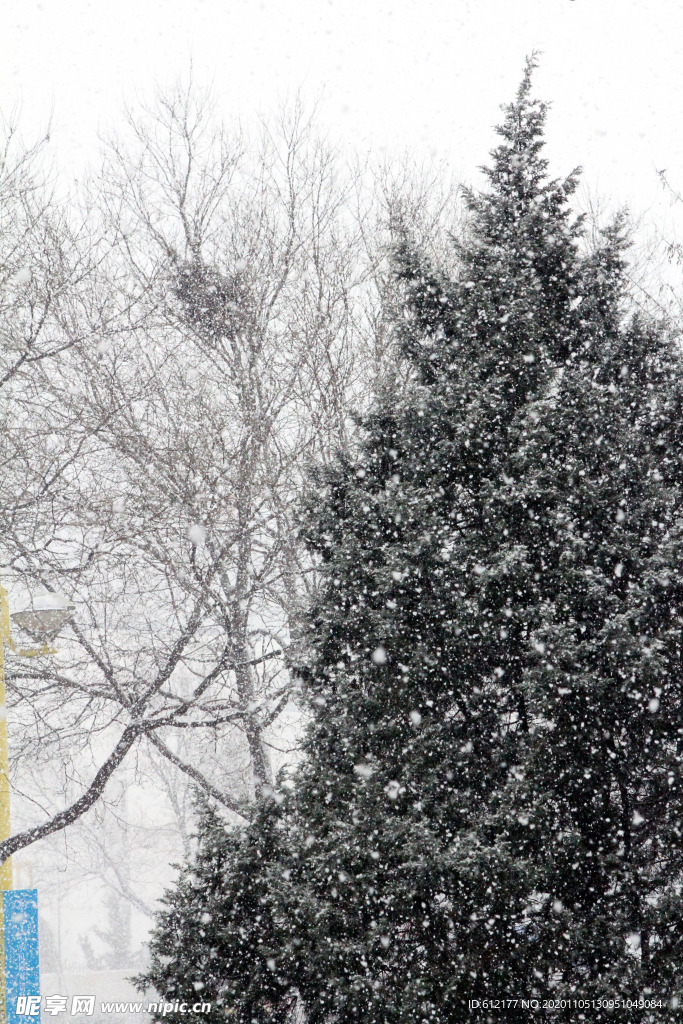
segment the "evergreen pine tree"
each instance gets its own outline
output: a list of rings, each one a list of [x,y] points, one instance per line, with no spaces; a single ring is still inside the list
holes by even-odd
[[[264,1021],[285,1024],[295,1001],[290,986],[277,976],[272,959],[279,947],[282,925],[277,916],[277,893],[268,880],[279,854],[278,804],[270,800],[262,803],[251,828],[227,827],[215,810],[205,803],[199,803],[196,854],[183,868],[175,885],[165,895],[149,949],[150,964],[146,972],[135,979],[139,989],[153,1002],[157,993],[166,1004],[192,1006],[203,1001],[212,1007],[200,1017],[209,1024],[224,1022],[229,1009],[239,1003],[241,1021]],[[152,1019],[177,1024],[187,1020],[187,1010],[166,1011],[162,1006]]]
[[[311,664],[303,670],[315,712],[295,799],[296,833],[311,836],[292,865],[305,913],[306,946],[296,980],[312,1021],[433,1021],[472,1019],[467,1000],[485,992],[540,994],[539,945],[528,916],[539,869],[508,827],[506,790],[523,759],[524,736],[530,725],[525,685],[533,632],[542,621],[544,554],[526,525],[502,514],[516,451],[526,440],[529,412],[546,399],[561,365],[581,331],[575,303],[581,270],[577,247],[580,226],[570,215],[567,198],[575,188],[575,175],[563,182],[548,180],[541,150],[545,108],[530,98],[530,63],[515,103],[509,106],[489,171],[490,191],[469,196],[472,236],[460,249],[460,279],[447,282],[428,269],[404,240],[397,254],[397,269],[406,291],[406,317],[401,330],[403,349],[416,367],[415,385],[405,408],[385,406],[367,421],[364,449],[355,466],[342,466],[326,480],[325,502],[312,504],[307,540],[322,555],[324,583],[310,629]]]
[[[230,918],[217,973],[240,1024],[282,1019],[293,991],[299,992],[309,1024],[426,1024],[490,1019],[488,1010],[469,1007],[469,1000],[491,998],[671,998],[683,986],[681,878],[681,757],[683,753],[680,542],[682,393],[680,356],[663,327],[627,314],[624,287],[626,241],[619,220],[593,252],[581,254],[582,226],[568,206],[577,179],[549,180],[542,149],[546,108],[530,97],[531,61],[515,101],[507,107],[484,194],[470,193],[471,235],[459,246],[460,274],[450,281],[429,267],[404,236],[395,263],[406,297],[400,344],[415,373],[408,397],[398,405],[387,398],[366,421],[360,455],[321,476],[303,525],[307,541],[321,559],[321,588],[310,618],[304,678],[312,718],[293,793],[280,804],[267,804],[245,839],[252,875],[234,853],[216,888],[216,902]],[[506,1006],[505,1021],[527,1021],[529,1010]],[[612,1019],[610,1009],[590,1008],[590,1020]],[[572,1006],[551,1019],[575,1020],[581,1011]],[[170,921],[163,920],[156,941],[169,936]],[[655,1020],[644,1007],[632,1019]]]
[[[631,992],[630,998],[678,998],[683,983],[682,938],[681,756],[683,752],[683,689],[680,679],[682,607],[681,574],[681,416],[683,400],[681,356],[662,326],[623,316],[622,295],[625,244],[620,223],[605,233],[603,246],[586,265],[580,291],[583,341],[563,368],[535,429],[518,448],[506,516],[533,515],[537,549],[543,552],[543,609],[532,638],[537,658],[528,662],[524,681],[530,728],[522,754],[522,774],[507,787],[505,799],[523,828],[510,830],[511,841],[539,868],[531,915],[544,963],[542,970],[548,990],[560,997],[613,998]],[[654,1021],[659,1011],[636,1018]]]

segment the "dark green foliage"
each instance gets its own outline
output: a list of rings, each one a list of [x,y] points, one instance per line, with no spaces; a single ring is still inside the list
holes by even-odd
[[[227,828],[216,813],[206,806],[199,807],[198,846],[194,859],[182,871],[174,889],[165,896],[150,948],[150,968],[136,981],[153,1001],[155,990],[167,1003],[184,1002],[191,1006],[200,1001],[211,1002],[212,1010],[200,1018],[210,1024],[226,1021],[226,1009],[238,1002],[241,1008],[240,1021],[285,1022],[293,1000],[272,966],[281,927],[273,913],[278,898],[270,892],[268,873],[278,861],[277,805],[271,801],[263,805],[251,829]],[[153,1018],[177,1024],[187,1019],[187,1013],[159,1013]]]
[[[306,541],[321,560],[321,588],[309,622],[304,680],[312,718],[292,796],[263,810],[279,846],[254,865],[254,883],[233,858],[215,892],[219,906],[232,906],[257,884],[269,910],[267,940],[246,902],[235,913],[250,939],[243,958],[228,942],[222,973],[236,1021],[281,1020],[288,991],[298,991],[311,1024],[420,1024],[484,1020],[467,1000],[486,997],[593,998],[675,997],[683,986],[682,879],[683,712],[681,536],[683,395],[680,355],[663,326],[626,314],[624,224],[618,219],[588,256],[568,202],[577,180],[551,181],[541,154],[545,108],[530,97],[530,62],[516,101],[507,109],[484,195],[469,194],[471,233],[459,247],[460,274],[450,281],[428,266],[410,244],[408,226],[395,251],[396,273],[405,290],[405,317],[396,330],[415,375],[408,399],[394,406],[387,400],[367,419],[359,458],[321,476],[302,524]],[[256,823],[241,842],[251,849],[266,826]],[[254,978],[271,986],[255,1012]],[[507,1023],[529,1020],[528,1010],[506,1008]],[[616,1019],[595,1006],[589,1020]],[[551,1019],[579,1020],[573,1007]],[[655,1020],[659,1015],[638,1011],[628,1019]]]

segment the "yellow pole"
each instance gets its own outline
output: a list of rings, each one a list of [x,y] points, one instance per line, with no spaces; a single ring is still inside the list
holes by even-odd
[[[0,583],[0,842],[10,837],[10,796],[7,722],[4,665],[5,646],[10,637],[10,628],[8,594],[5,588]],[[0,894],[0,1018],[3,1022],[7,1020],[6,1003],[4,928],[4,919],[2,901],[2,891]],[[0,866],[0,890],[4,891],[12,889],[12,870],[11,857]]]

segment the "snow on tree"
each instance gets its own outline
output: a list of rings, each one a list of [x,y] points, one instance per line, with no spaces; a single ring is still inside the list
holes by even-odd
[[[234,848],[212,893],[213,916],[221,919],[220,964],[212,990],[240,1022],[289,1020],[295,995],[311,1024],[397,1024],[488,1020],[488,1011],[469,1008],[472,997],[674,998],[681,987],[681,758],[683,751],[681,660],[681,358],[667,327],[630,314],[625,284],[627,233],[620,217],[590,252],[569,201],[578,179],[550,180],[542,153],[546,107],[531,97],[532,59],[500,129],[485,193],[469,193],[470,236],[458,245],[459,271],[452,279],[432,268],[411,243],[409,225],[399,226],[394,265],[406,299],[397,332],[413,383],[401,400],[387,394],[365,421],[360,451],[320,474],[304,515],[303,534],[320,561],[320,588],[310,614],[300,670],[311,716],[302,765]],[[167,917],[158,924],[149,978],[161,992],[185,994],[197,939],[182,970],[163,970],[159,954],[171,934]],[[257,872],[269,923],[244,902],[254,877],[243,870],[239,843],[253,850],[265,836],[275,837]],[[181,947],[196,924],[182,909],[182,883],[175,893],[174,941]],[[255,1006],[252,981],[272,976],[274,988]],[[528,1020],[527,1009],[508,1007],[506,1022]],[[592,1008],[591,1020],[611,1019],[608,1009]],[[552,1019],[576,1020],[571,1007]]]
[[[183,870],[175,889],[165,897],[150,948],[153,968],[138,979],[140,986],[154,985],[157,992],[167,993],[169,1001],[210,1001],[211,1011],[203,1017],[210,1024],[225,1021],[229,1006],[239,1001],[243,1020],[285,1021],[297,999],[273,968],[282,921],[274,921],[278,913],[278,900],[269,895],[269,881],[262,866],[276,861],[279,845],[277,804],[270,800],[260,807],[258,827],[250,830],[227,829],[216,811],[203,801],[198,808],[198,836],[200,840],[196,857]],[[175,1024],[185,1019],[182,1013],[160,1013],[156,1016]]]

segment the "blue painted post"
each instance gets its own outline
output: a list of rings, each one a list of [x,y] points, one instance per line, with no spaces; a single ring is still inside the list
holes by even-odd
[[[40,1021],[40,1009],[37,1014],[30,1012],[40,1005],[39,943],[38,922],[38,894],[36,889],[22,890],[8,890],[3,892],[5,963],[7,1024],[26,1024]],[[24,1012],[18,1013],[18,1004]]]

